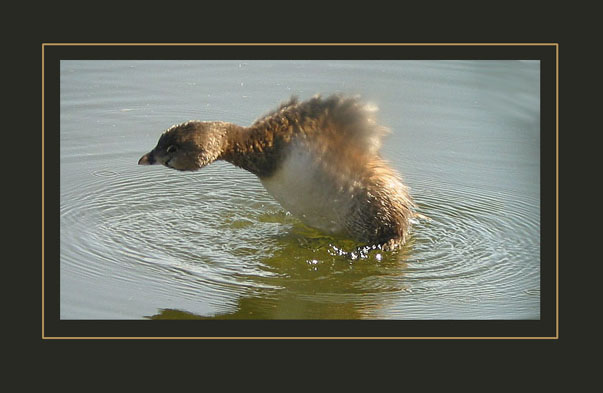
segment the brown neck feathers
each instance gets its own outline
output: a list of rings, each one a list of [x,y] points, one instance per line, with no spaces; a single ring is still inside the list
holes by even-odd
[[[283,125],[273,124],[272,125],[263,123],[249,127],[240,127],[229,130],[226,146],[220,158],[231,163],[236,166],[245,169],[261,178],[270,176],[276,169],[284,155],[284,151],[294,131],[288,127],[282,128]]]

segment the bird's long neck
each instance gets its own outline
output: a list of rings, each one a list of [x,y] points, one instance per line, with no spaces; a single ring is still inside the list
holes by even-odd
[[[261,178],[270,176],[274,171],[284,153],[287,144],[291,138],[275,127],[258,126],[244,127],[236,126],[229,129],[227,135],[227,139],[223,153],[220,158],[234,165],[247,170]]]

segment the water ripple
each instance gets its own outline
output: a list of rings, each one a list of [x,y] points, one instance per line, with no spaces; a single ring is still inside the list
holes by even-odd
[[[293,294],[296,301],[327,304],[355,304],[354,309],[365,317],[378,316],[382,309],[400,317],[430,317],[425,308],[447,307],[453,317],[462,317],[466,306],[479,307],[482,312],[500,313],[491,303],[516,298],[520,307],[539,298],[539,239],[538,202],[513,195],[468,188],[432,189],[428,183],[417,183],[414,191],[420,212],[431,219],[416,221],[408,244],[402,251],[386,253],[376,250],[363,254],[354,254],[358,243],[330,237],[305,226],[282,209],[263,189],[256,178],[243,176],[228,164],[205,167],[203,174],[181,174],[159,168],[143,171],[138,168],[122,171],[99,169],[80,179],[76,186],[61,188],[61,221],[62,269],[77,277],[96,279],[110,274],[112,280],[132,285],[143,280],[159,295],[199,302],[219,308],[236,305],[236,298],[261,296],[265,302],[279,292]]]

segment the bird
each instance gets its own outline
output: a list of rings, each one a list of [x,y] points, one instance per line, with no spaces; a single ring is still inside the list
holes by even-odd
[[[380,154],[383,138],[392,131],[378,123],[376,117],[377,107],[366,103],[358,96],[335,94],[324,97],[319,94],[301,102],[295,95],[248,126],[241,126],[230,122],[193,120],[171,126],[162,133],[155,147],[139,159],[138,165],[160,165],[180,171],[196,171],[218,160],[224,160],[257,176],[264,187],[280,205],[307,225],[327,234],[352,239],[365,245],[389,251],[401,248],[408,240],[412,218],[416,216],[414,203],[408,187],[404,184],[400,175]]]

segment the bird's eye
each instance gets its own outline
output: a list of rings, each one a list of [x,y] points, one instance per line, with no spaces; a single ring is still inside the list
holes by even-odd
[[[173,145],[169,145],[171,146],[167,147],[166,152],[168,153],[172,153],[176,151],[177,151],[177,146]]]

